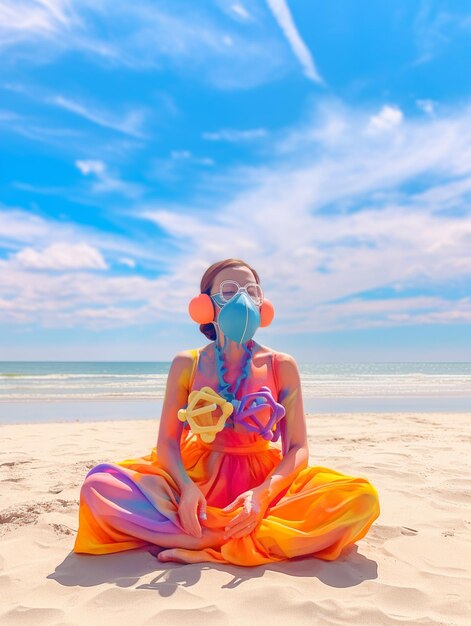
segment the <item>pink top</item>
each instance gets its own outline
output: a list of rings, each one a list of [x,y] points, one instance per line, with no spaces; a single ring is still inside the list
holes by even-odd
[[[269,388],[275,401],[278,401],[279,387],[277,377],[276,352],[271,351],[269,360],[264,359],[264,363],[258,366],[254,364],[254,359],[251,360],[246,379],[242,381],[236,395],[239,400],[246,394],[259,391],[263,385]],[[247,430],[243,424],[234,423],[229,416],[224,429],[217,433],[213,442],[203,444],[214,449],[223,449],[234,446],[238,447],[247,445],[248,449],[258,445],[262,446],[264,441],[268,446],[268,441],[263,438],[260,433]],[[214,357],[206,352],[202,353],[202,348],[191,350],[195,359],[189,385],[189,391],[198,390],[205,386],[211,387],[214,391],[218,392],[218,381],[217,370]],[[262,425],[266,425],[270,416],[270,406],[257,410],[257,419]],[[229,366],[229,370],[225,375],[226,380],[235,383],[241,371],[234,372]],[[189,430],[189,426],[185,423],[185,428]],[[253,356],[256,357],[256,349]],[[285,421],[284,417],[281,422]]]

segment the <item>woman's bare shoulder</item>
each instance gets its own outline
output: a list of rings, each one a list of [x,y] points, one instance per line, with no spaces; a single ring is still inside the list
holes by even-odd
[[[179,367],[184,367],[189,365],[193,363],[195,356],[195,351],[201,352],[201,348],[196,348],[194,349],[190,349],[182,350],[175,354],[174,358],[172,360],[172,365]]]
[[[274,366],[278,376],[279,380],[284,379],[289,379],[299,376],[299,369],[296,361],[293,355],[286,352],[273,350],[274,360]]]

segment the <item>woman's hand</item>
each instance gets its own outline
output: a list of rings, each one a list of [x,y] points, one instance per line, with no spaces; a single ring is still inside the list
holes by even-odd
[[[236,497],[233,502],[222,509],[225,512],[231,511],[240,506],[243,506],[243,510],[230,521],[226,527],[226,531],[224,539],[241,538],[251,533],[263,518],[269,503],[268,494],[260,489],[255,488],[242,493]]]
[[[182,490],[178,510],[180,521],[185,531],[189,534],[199,538],[202,537],[202,531],[198,517],[202,520],[206,520],[206,498],[194,482],[190,482]]]

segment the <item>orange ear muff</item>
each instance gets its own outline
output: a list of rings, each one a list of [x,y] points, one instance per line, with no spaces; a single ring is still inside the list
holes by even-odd
[[[260,326],[265,327],[269,325],[272,321],[274,317],[274,308],[272,303],[268,299],[264,299],[260,309],[260,315],[261,321]]]
[[[214,318],[214,309],[212,301],[208,294],[202,293],[190,300],[188,308],[189,314],[192,319],[199,324],[206,324],[212,322]]]

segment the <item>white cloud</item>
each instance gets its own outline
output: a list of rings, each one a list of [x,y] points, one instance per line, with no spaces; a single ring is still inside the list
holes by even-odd
[[[187,322],[187,303],[197,289],[203,271],[214,261],[232,256],[243,258],[259,270],[267,296],[276,306],[275,324],[264,332],[308,333],[344,329],[397,326],[408,324],[446,324],[471,322],[471,301],[458,295],[471,278],[471,202],[471,108],[456,109],[436,116],[407,117],[387,132],[367,133],[373,112],[350,109],[328,99],[307,121],[273,140],[273,159],[258,167],[242,167],[207,178],[204,189],[217,189],[217,198],[206,195],[203,207],[195,202],[174,206],[161,202],[129,207],[128,219],[142,218],[151,234],[153,223],[167,235],[151,243],[73,232],[59,238],[60,224],[11,217],[4,219],[10,247],[15,232],[34,249],[38,249],[35,238],[53,238],[73,242],[83,240],[105,252],[108,262],[125,257],[135,259],[143,267],[151,257],[158,277],[120,276],[92,272],[33,273],[10,260],[0,262],[0,298],[6,319],[20,323],[35,321],[50,326],[107,328],[167,320]],[[329,116],[315,114],[319,111],[329,111]],[[220,197],[220,189],[225,189],[226,199]],[[4,232],[0,220],[0,244]]]
[[[99,250],[108,250],[107,256],[109,261],[115,258],[131,267],[133,259],[138,259],[141,266],[148,268],[154,266],[157,278],[148,278],[134,275],[124,277],[70,268],[60,271],[56,261],[57,272],[50,272],[53,263],[40,262],[35,254],[14,254],[5,260],[0,259],[0,305],[3,323],[27,324],[32,323],[49,328],[67,328],[84,327],[95,330],[137,324],[154,324],[159,320],[170,320],[187,319],[186,307],[195,290],[194,275],[202,271],[203,264],[200,259],[189,259],[182,267],[174,265],[175,245],[168,246],[165,240],[159,240],[157,245],[144,245],[102,233],[95,233],[49,220],[37,218],[38,227],[25,229],[26,214],[18,211],[10,219],[10,235],[14,241],[18,234],[25,240],[47,239],[68,233],[69,250],[73,250],[74,243],[85,235],[90,245],[96,245]],[[34,245],[33,251],[40,249],[38,245]],[[120,251],[130,254],[123,257]],[[2,230],[0,221],[0,246]],[[167,298],[169,293],[173,294],[172,299]]]
[[[82,174],[87,175],[92,173],[98,176],[104,174],[105,170],[106,170],[106,166],[103,161],[95,160],[77,160],[76,165]]]
[[[171,158],[175,160],[179,160],[188,161],[196,164],[207,165],[214,165],[214,160],[209,157],[197,157],[193,155],[190,151],[186,150],[175,150],[171,152]]]
[[[418,53],[418,57],[413,61],[412,65],[419,65],[428,62],[439,54],[451,42],[457,42],[460,36],[467,37],[466,28],[466,17],[462,11],[453,13],[448,7],[444,11],[444,6],[440,3],[435,3],[430,0],[423,0],[420,4],[418,11],[413,22],[413,33]],[[454,8],[452,3],[451,8]]]
[[[430,99],[417,99],[416,102],[417,107],[426,113],[430,115],[434,113],[436,104],[438,104],[436,102]]]
[[[262,20],[248,20],[240,2],[231,13],[247,24],[247,32],[221,23],[211,7],[201,8],[176,0],[163,6],[150,0],[145,0],[132,4],[124,0],[114,0],[112,12],[108,3],[101,0],[83,0],[73,4],[67,1],[51,0],[40,9],[30,0],[8,1],[8,10],[0,28],[0,46],[13,48],[9,53],[11,61],[27,62],[35,64],[47,62],[55,55],[71,50],[86,55],[91,62],[111,67],[119,66],[136,69],[171,67],[173,71],[194,75],[197,70],[201,79],[223,89],[248,88],[265,82],[279,75],[280,68],[287,65],[288,57],[279,38],[268,23]],[[68,109],[84,116],[91,112],[90,120],[99,123],[110,120],[92,107],[82,105],[84,112],[73,105]],[[132,119],[124,121],[133,127],[135,123]],[[71,104],[65,99],[64,108]]]
[[[158,246],[147,246],[116,235],[94,231],[90,228],[32,215],[25,211],[0,207],[0,247],[12,251],[6,259],[0,258],[0,310],[3,323],[34,324],[49,328],[67,328],[84,327],[95,330],[137,323],[152,323],[161,316],[175,318],[175,311],[167,296],[172,286],[166,273],[172,262],[169,246],[162,240]],[[131,275],[122,277],[95,271],[106,268],[103,251],[110,262],[115,260],[130,267],[137,264],[163,275],[155,280]],[[181,299],[181,293],[176,293],[176,300]]]
[[[303,67],[304,73],[307,77],[315,82],[323,84],[324,82],[317,69],[311,54],[308,48],[301,37],[297,29],[288,6],[286,0],[266,0],[268,5],[290,45],[295,55]]]
[[[57,35],[70,25],[73,18],[69,2],[65,0],[2,0],[0,4],[0,45],[11,44],[23,40],[32,35],[47,38]]]
[[[175,151],[171,151],[171,157],[175,159],[189,159],[191,156],[191,152],[187,150],[182,150],[178,151],[174,150]]]
[[[29,324],[33,323],[46,328],[85,328],[96,330],[139,324],[155,324],[158,320],[175,321],[187,318],[186,306],[195,289],[185,271],[181,269],[181,280],[175,283],[176,277],[170,273],[154,278],[147,278],[133,275],[124,277],[100,273],[87,269],[69,269],[53,272],[48,269],[34,269],[23,267],[14,259],[0,260],[0,309],[3,323]],[[186,270],[192,273],[194,264],[190,263]],[[165,267],[163,260],[159,269]],[[173,294],[172,299],[168,297],[169,292]]]
[[[91,175],[95,176],[97,180],[92,183],[91,188],[92,193],[119,193],[128,197],[137,198],[143,194],[144,190],[142,185],[121,180],[120,178],[109,173],[106,165],[102,160],[76,160],[75,164],[82,174],[86,176]]]
[[[207,140],[214,141],[241,142],[253,140],[268,136],[265,128],[259,128],[257,129],[242,130],[232,129],[223,129],[213,132],[206,132],[202,133],[202,137]]]
[[[184,266],[194,256],[204,265],[229,256],[242,257],[257,268],[280,313],[278,324],[287,332],[307,332],[346,328],[400,325],[406,317],[410,323],[449,323],[456,319],[470,319],[470,302],[442,297],[398,296],[397,286],[411,291],[432,290],[441,291],[444,285],[463,284],[471,275],[471,215],[469,200],[471,193],[471,112],[467,108],[440,119],[421,118],[405,120],[396,112],[383,107],[376,117],[378,128],[383,124],[392,132],[370,133],[371,112],[347,110],[327,101],[322,108],[332,111],[326,126],[344,130],[333,133],[317,126],[311,118],[306,125],[288,132],[280,141],[284,149],[272,148],[278,159],[272,166],[237,169],[223,178],[225,186],[235,189],[233,198],[213,209],[148,207],[140,215],[164,229],[180,248],[177,265]],[[380,289],[392,291],[391,296],[366,298],[355,295]],[[416,179],[420,181],[416,191],[402,192],[402,186]],[[459,209],[458,215],[448,214],[455,208]]]
[[[54,96],[46,99],[47,102],[55,105],[86,119],[98,125],[140,138],[145,137],[142,127],[144,116],[144,110],[133,110],[129,112],[122,118],[118,118],[113,114],[88,105],[81,104],[63,96]]]
[[[78,241],[86,241],[89,245],[106,252],[106,256],[111,260],[124,256],[129,258],[138,259],[140,264],[150,270],[164,269],[170,261],[170,250],[165,242],[161,242],[158,247],[147,247],[126,237],[98,231],[91,227],[40,216],[18,208],[10,208],[0,204],[0,248],[16,252],[27,246],[34,248],[45,248],[59,241],[74,244]],[[22,278],[20,282],[12,281],[12,285],[28,284],[27,278]],[[35,274],[34,281],[39,280]]]
[[[397,107],[388,105],[384,105],[378,114],[371,117],[369,124],[368,130],[373,132],[380,131],[388,131],[395,128],[402,123],[404,117],[402,111]]]
[[[134,137],[116,135],[112,138],[96,132],[96,128],[67,128],[56,126],[56,120],[46,121],[30,115],[21,115],[16,112],[6,110],[0,111],[0,129],[3,134],[11,133],[48,146],[52,146],[57,154],[65,155],[69,158],[79,153],[85,154],[88,152],[115,159],[122,157],[128,158],[134,152],[142,148],[142,141]],[[36,185],[35,187],[41,194],[41,187]]]
[[[234,14],[244,20],[246,20],[250,19],[250,15],[247,9],[243,4],[239,3],[234,3],[231,5],[231,9]]]
[[[196,157],[191,151],[185,150],[173,150],[168,157],[154,158],[151,162],[151,166],[149,170],[148,175],[154,180],[177,181],[182,179],[185,175],[185,169],[194,165],[201,165],[205,167],[215,165],[215,160],[210,157]]]
[[[20,244],[47,236],[48,232],[48,224],[40,217],[30,213],[17,210],[8,210],[4,207],[0,205],[0,244],[4,247],[10,247],[13,243]]]
[[[107,265],[99,251],[93,247],[84,242],[74,244],[59,242],[40,250],[36,250],[30,247],[25,248],[21,250],[14,255],[14,260],[21,266],[28,269],[43,270],[107,269]]]

